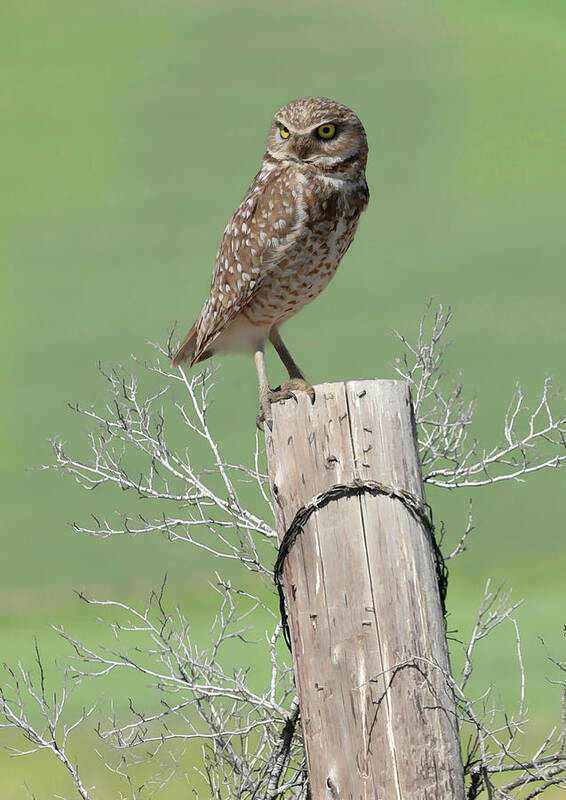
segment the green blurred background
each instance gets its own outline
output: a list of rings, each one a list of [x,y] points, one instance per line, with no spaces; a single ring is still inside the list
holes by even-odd
[[[65,522],[123,508],[124,497],[109,491],[86,494],[66,478],[25,469],[51,460],[48,437],[57,433],[79,446],[87,428],[65,408],[66,401],[103,403],[106,394],[95,363],[128,363],[130,355],[150,356],[147,340],[163,340],[175,319],[187,330],[201,308],[221,231],[261,162],[268,123],[277,107],[300,95],[326,95],[352,106],[364,121],[370,144],[368,179],[373,198],[345,261],[327,292],[286,327],[287,343],[313,382],[392,375],[398,349],[391,328],[413,335],[427,297],[451,306],[455,314],[447,366],[455,373],[462,368],[469,397],[477,397],[476,431],[487,445],[500,438],[503,414],[517,379],[533,398],[547,373],[564,380],[566,117],[566,7],[561,0],[405,0],[301,2],[134,0],[36,2],[3,0],[0,25],[2,190],[0,201],[2,228],[2,521],[0,607],[0,661],[31,660],[34,634],[49,657],[67,652],[48,630],[48,622],[62,622],[79,637],[96,637],[93,613],[73,597],[73,588],[140,603],[168,570],[171,597],[183,606],[197,631],[206,632],[217,601],[207,582],[216,565],[157,538],[96,541],[73,534]],[[494,486],[474,493],[477,527],[470,551],[453,566],[449,593],[450,627],[466,637],[487,579],[508,584],[526,602],[518,614],[523,634],[531,724],[527,745],[558,721],[558,689],[538,637],[542,636],[557,657],[564,658],[564,476],[553,470],[520,484]],[[252,359],[224,358],[210,420],[229,460],[249,461],[254,435],[256,383]],[[43,758],[11,759],[1,752],[2,798],[25,797],[24,779],[38,798],[71,790],[56,766]],[[519,693],[511,632],[480,650],[482,678],[511,700]],[[436,518],[446,520],[451,541],[463,530],[469,491],[431,492]],[[96,783],[100,797],[116,796],[113,781],[86,755],[86,783]],[[169,787],[164,798],[187,797],[186,787]],[[274,384],[281,369],[270,359]]]

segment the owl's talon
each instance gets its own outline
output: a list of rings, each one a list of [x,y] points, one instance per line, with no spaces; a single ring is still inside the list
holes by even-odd
[[[294,399],[298,405],[298,400],[296,394],[292,390],[288,388],[283,388],[287,385],[282,385],[273,390],[273,394],[274,396],[271,402],[282,402],[287,399]]]
[[[260,431],[264,432],[264,425],[266,425],[271,432],[273,427],[273,422],[270,408],[267,416],[264,410],[260,407],[258,413],[256,417],[256,426]]]
[[[281,399],[285,399],[292,396],[298,403],[295,392],[305,392],[309,397],[311,401],[311,404],[314,404],[316,396],[315,391],[311,384],[303,378],[292,378],[279,387],[279,391],[286,396]]]
[[[271,407],[271,390],[264,396],[260,395],[258,412],[256,418],[256,425],[261,432],[265,423],[271,432],[273,425]]]
[[[314,404],[315,398],[315,392],[313,388],[305,379],[293,378],[273,390],[269,389],[264,396],[260,396],[258,413],[256,419],[256,424],[259,430],[263,430],[263,426],[265,423],[271,432],[273,425],[271,406],[273,403],[282,402],[289,399],[293,399],[298,405],[297,391],[303,391],[307,393],[312,403]]]

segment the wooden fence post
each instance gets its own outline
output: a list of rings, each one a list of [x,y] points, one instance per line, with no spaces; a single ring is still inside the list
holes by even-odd
[[[454,702],[446,678],[450,670],[444,622],[430,533],[399,498],[366,492],[355,496],[339,496],[314,512],[286,556],[283,574],[302,723],[305,739],[312,800],[465,800],[463,771]],[[273,406],[273,431],[266,431],[269,472],[280,540],[300,508],[318,494],[335,485],[374,480],[423,500],[424,494],[409,387],[402,381],[365,380],[318,385],[314,406],[303,393],[297,399]]]

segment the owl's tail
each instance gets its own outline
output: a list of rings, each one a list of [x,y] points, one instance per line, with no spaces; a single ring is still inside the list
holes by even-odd
[[[177,366],[185,362],[189,362],[192,366],[193,357],[196,344],[196,323],[195,323],[185,338],[172,360],[172,366]]]

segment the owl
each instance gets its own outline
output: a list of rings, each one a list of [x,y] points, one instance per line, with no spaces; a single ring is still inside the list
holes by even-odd
[[[343,256],[353,240],[361,212],[367,207],[369,196],[365,175],[368,147],[364,127],[355,113],[345,106],[326,98],[300,98],[282,107],[274,116],[267,138],[267,148],[260,169],[224,231],[216,257],[210,289],[199,316],[171,361],[175,367],[185,362],[192,366],[217,353],[241,351],[253,354],[259,382],[259,409],[257,421],[272,426],[271,403],[295,397],[296,391],[306,391],[314,403],[314,391],[284,344],[279,331],[282,324],[317,296],[332,279]],[[269,339],[288,372],[289,380],[275,390],[269,387],[263,351]]]

